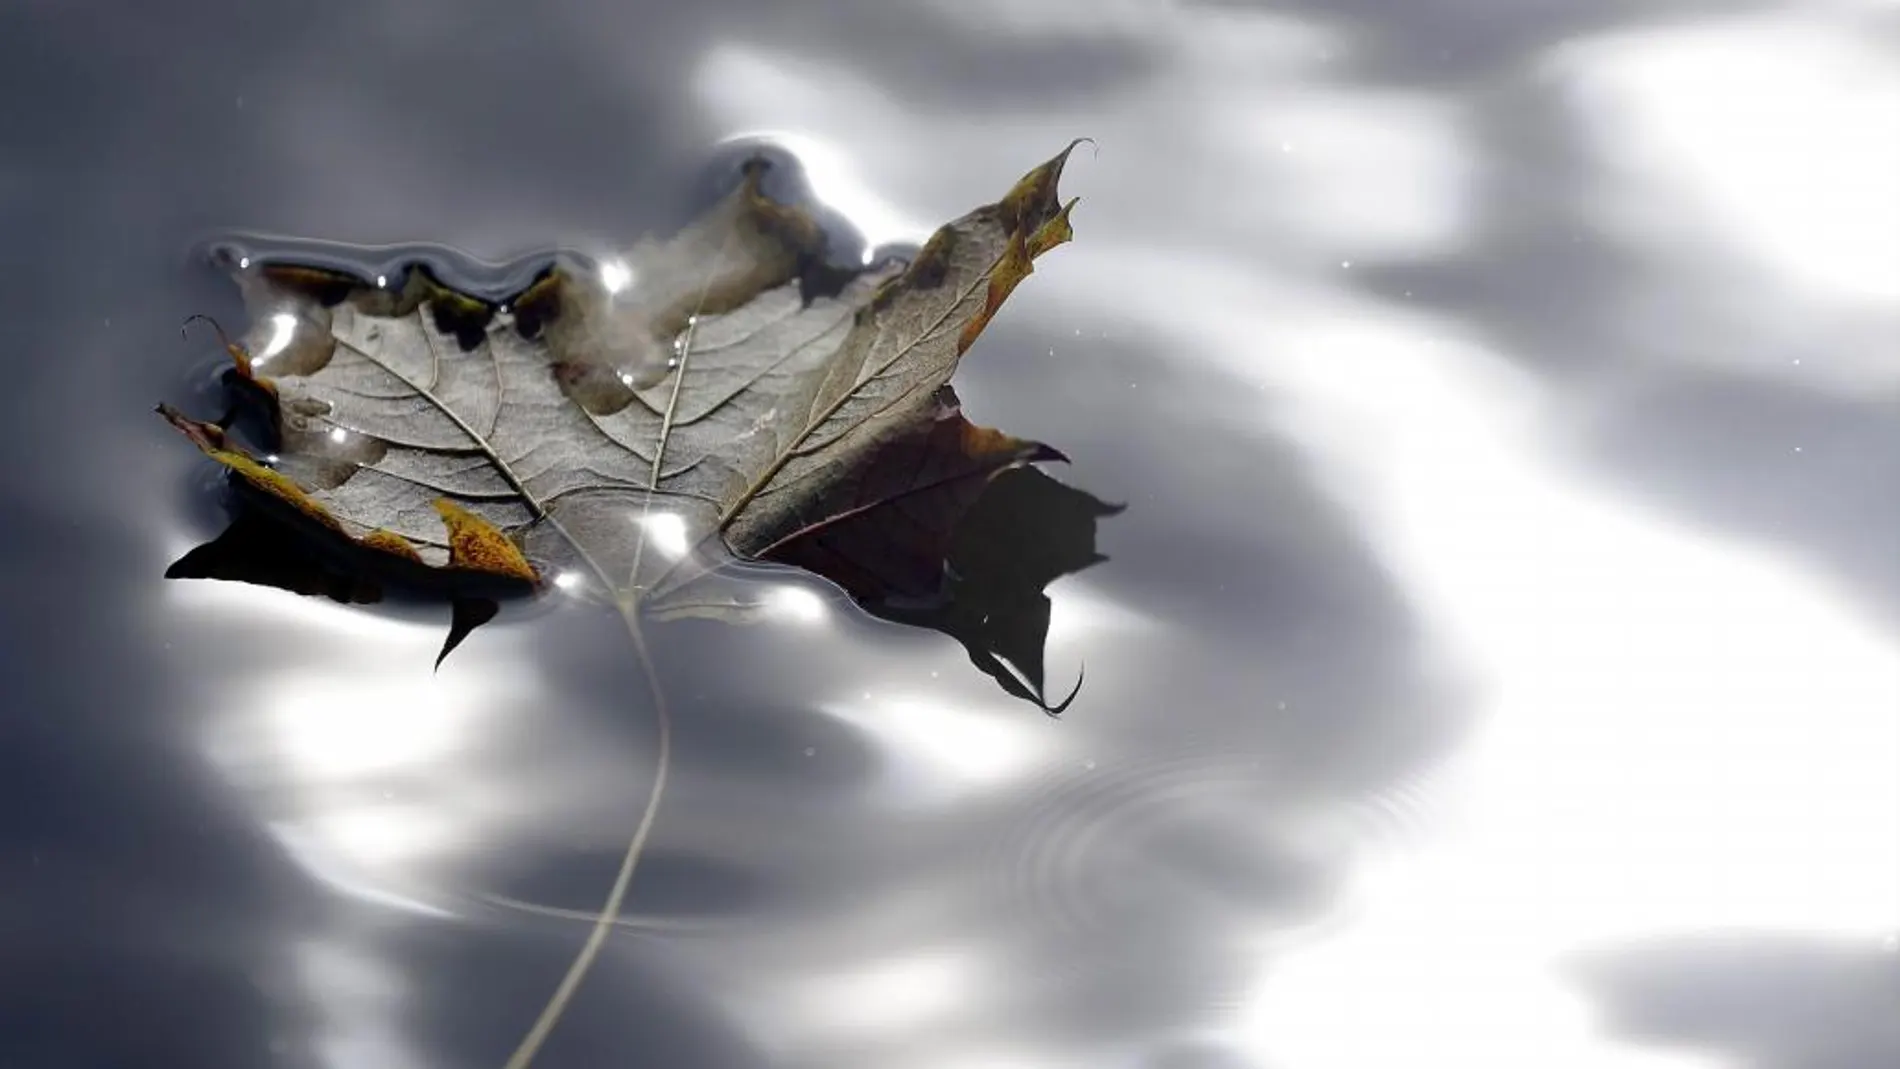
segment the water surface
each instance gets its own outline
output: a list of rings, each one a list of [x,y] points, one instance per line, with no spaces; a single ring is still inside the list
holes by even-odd
[[[621,632],[603,611],[556,598],[487,627],[432,677],[440,620],[424,612],[366,612],[237,586],[160,581],[164,565],[221,525],[215,473],[148,410],[212,398],[218,353],[176,329],[194,311],[236,317],[236,296],[201,254],[231,234],[460,250],[472,273],[559,247],[598,251],[688,219],[732,165],[729,141],[771,135],[802,160],[813,190],[874,244],[916,241],[1078,135],[1076,243],[1049,255],[965,362],[957,385],[972,419],[1057,444],[1075,460],[1061,477],[1130,508],[1101,528],[1109,562],[1055,586],[1051,677],[1088,665],[1085,693],[1060,722],[1008,700],[945,637],[871,621],[813,581],[825,611],[764,629],[684,623],[654,635],[681,720],[674,788],[617,935],[537,1065],[1340,1068],[1379,1065],[1862,1068],[1900,1060],[1900,553],[1899,181],[1900,31],[1892,4],[1407,0],[1264,4],[1069,0],[653,4],[28,4],[0,14],[0,229],[11,241],[0,319],[8,370],[6,713],[0,720],[0,1063],[10,1066],[499,1066],[582,940],[576,921],[444,904],[476,890],[583,910],[598,904],[651,774],[652,721]]]

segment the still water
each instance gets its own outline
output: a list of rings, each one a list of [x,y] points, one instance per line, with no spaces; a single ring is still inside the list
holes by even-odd
[[[679,718],[672,788],[618,932],[544,1048],[537,1066],[1284,1069],[1378,1066],[1867,1069],[1900,1061],[1900,200],[1900,9],[1883,2],[957,0],[662,3],[130,4],[15,0],[0,20],[0,233],[6,234],[5,713],[0,718],[0,1066],[451,1067],[501,1065],[562,974],[606,888],[653,771],[651,708],[609,613],[559,594],[502,616],[431,676],[441,619],[425,610],[364,611],[242,586],[161,581],[167,563],[222,525],[215,471],[149,412],[154,402],[209,403],[218,353],[177,330],[191,312],[239,318],[235,293],[203,257],[212,241],[315,239],[374,249],[452,248],[467,275],[500,279],[555,247],[595,253],[682,223],[730,176],[735,141],[768,137],[800,160],[813,193],[873,245],[915,242],[1075,138],[1076,243],[1049,254],[965,361],[956,383],[970,417],[1062,448],[1061,478],[1128,509],[1100,526],[1106,562],[1053,586],[1052,688],[1087,664],[1086,688],[1060,721],[1008,699],[944,636],[874,621],[813,579],[800,611],[766,627],[668,624],[652,640]],[[539,914],[482,905],[481,894],[544,904]]]

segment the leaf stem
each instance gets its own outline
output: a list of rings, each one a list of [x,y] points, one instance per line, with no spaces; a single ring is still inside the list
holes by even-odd
[[[544,1007],[505,1064],[505,1069],[527,1069],[585,978],[616,923],[638,863],[655,822],[669,775],[672,727],[669,706],[638,620],[638,606],[631,600],[617,600],[617,608],[625,624],[654,704],[656,724],[656,771],[639,819],[623,854],[615,879],[584,943]]]

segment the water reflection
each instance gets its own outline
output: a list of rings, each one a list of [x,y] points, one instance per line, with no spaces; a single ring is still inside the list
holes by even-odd
[[[674,1065],[1308,1067],[1386,1063],[1860,1068],[1900,1058],[1887,1020],[1900,886],[1894,468],[1892,196],[1890,4],[1405,4],[837,3],[789,7],[556,4],[532,24],[332,11],[83,20],[33,7],[46,47],[0,69],[72,92],[18,159],[44,158],[53,232],[21,226],[20,262],[95,281],[81,306],[30,279],[1,296],[23,348],[33,456],[57,425],[125,460],[79,486],[20,467],[2,477],[37,571],[14,560],[20,657],[70,664],[58,634],[87,634],[86,671],[29,682],[10,721],[8,828],[45,861],[9,867],[8,961],[37,968],[0,1052],[29,1064],[111,1064],[117,1052],[75,990],[113,990],[144,1056],[179,1064],[494,1064],[581,937],[572,919],[445,906],[443,894],[494,888],[577,909],[597,901],[649,766],[621,646],[577,600],[522,627],[490,627],[429,683],[435,626],[199,586],[150,594],[181,499],[187,464],[119,415],[177,388],[191,359],[152,348],[209,294],[167,280],[197,227],[242,225],[367,241],[442,239],[491,257],[663,228],[672,178],[721,137],[770,129],[801,137],[815,188],[880,244],[964,206],[1053,142],[1087,133],[1103,147],[1075,161],[1079,241],[1038,269],[958,386],[983,421],[1062,443],[1079,483],[1132,508],[1102,533],[1115,564],[1052,587],[1051,675],[1087,660],[1086,696],[1060,724],[1006,707],[945,637],[885,627],[795,581],[784,605],[825,624],[731,630],[691,621],[655,638],[682,706],[681,781],[629,913],[649,938],[618,939],[544,1064],[591,1066],[637,1054]],[[288,886],[246,874],[287,855],[321,909],[287,908]],[[95,942],[22,934],[20,916],[46,918]],[[204,745],[217,774],[157,778]],[[123,264],[74,260],[69,248],[124,248]],[[164,90],[115,92],[120,69]]]

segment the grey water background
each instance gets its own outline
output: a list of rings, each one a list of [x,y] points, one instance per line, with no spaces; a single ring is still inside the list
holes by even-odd
[[[772,134],[803,160],[814,191],[876,241],[904,241],[981,202],[1076,135],[1077,242],[1048,256],[966,361],[957,386],[975,420],[1055,443],[1076,461],[1058,476],[1130,508],[1101,528],[1109,562],[1053,588],[1052,681],[1088,664],[1085,693],[1059,723],[1003,698],[944,637],[873,623],[796,576],[782,623],[747,630],[686,623],[655,635],[680,718],[675,785],[617,934],[537,1065],[1029,1067],[1645,1066],[1872,1069],[1900,1058],[1900,138],[1900,10],[1888,3],[1367,0],[1277,4],[1062,0],[755,3],[128,4],[15,0],[0,11],[0,348],[6,362],[5,709],[0,718],[0,1066],[499,1066],[582,940],[579,922],[479,906],[477,890],[583,911],[598,904],[651,774],[651,711],[612,618],[558,597],[490,625],[431,677],[441,621],[158,576],[221,523],[213,471],[149,412],[155,401],[208,404],[216,350],[177,331],[190,312],[237,316],[235,294],[201,259],[205,242],[242,233],[462,249],[477,272],[558,246],[600,251],[678,224],[716,181],[729,138]]]

